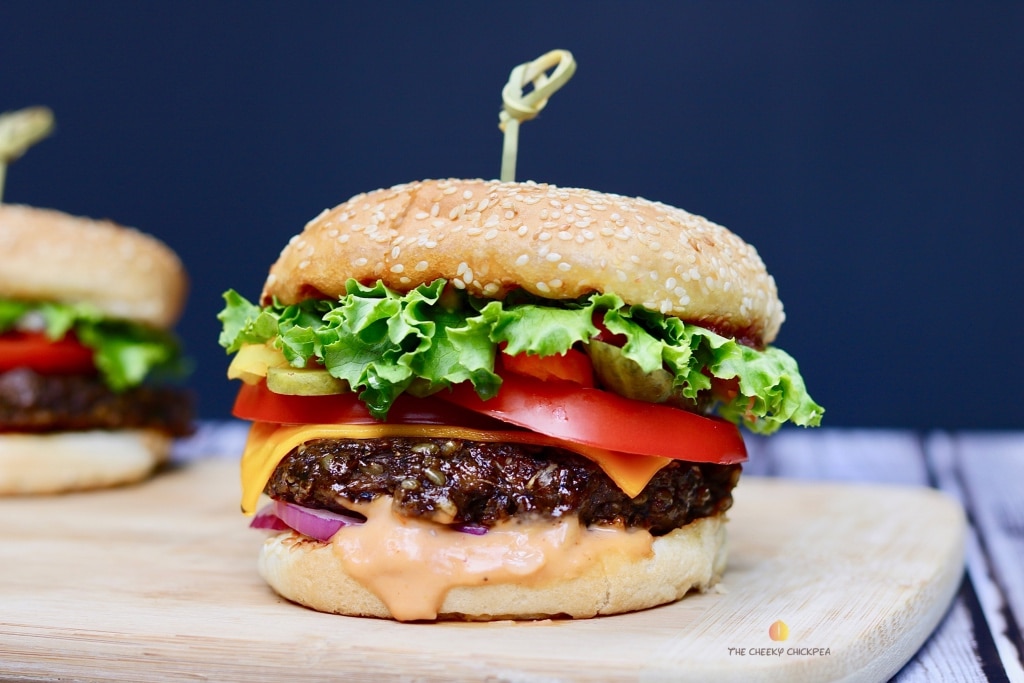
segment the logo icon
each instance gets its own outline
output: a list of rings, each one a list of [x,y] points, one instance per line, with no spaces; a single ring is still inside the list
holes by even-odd
[[[789,636],[789,628],[787,624],[781,620],[779,620],[770,625],[768,631],[769,637],[774,641],[778,642],[787,640]]]

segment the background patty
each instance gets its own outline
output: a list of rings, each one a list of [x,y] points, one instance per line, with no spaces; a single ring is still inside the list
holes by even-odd
[[[409,517],[425,517],[444,523],[489,526],[518,514],[533,513],[555,517],[576,512],[584,524],[616,524],[647,529],[660,536],[693,520],[723,512],[732,505],[731,492],[740,474],[741,466],[674,461],[658,472],[636,499],[626,496],[593,461],[563,449],[516,444],[425,438],[386,438],[358,440],[315,440],[297,447],[281,461],[264,490],[273,498],[312,508],[346,512],[346,502],[367,502],[381,495],[393,496],[396,513]]]
[[[119,393],[111,390],[95,375],[41,375],[25,367],[0,373],[0,431],[39,432],[74,430],[151,428],[160,430],[172,436],[185,436],[193,432],[191,398],[184,390],[141,386]]]

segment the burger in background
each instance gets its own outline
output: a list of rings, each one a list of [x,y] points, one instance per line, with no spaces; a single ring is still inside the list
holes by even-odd
[[[192,432],[190,397],[182,388],[159,386],[158,380],[180,374],[183,367],[179,342],[170,330],[181,314],[187,294],[187,276],[177,255],[162,242],[131,228],[28,206],[0,204],[0,485],[0,494],[40,494],[97,488],[141,480],[167,458],[173,438]],[[0,149],[6,162],[16,156],[18,136],[48,110],[23,110],[0,120]]]
[[[470,180],[419,181],[356,196],[315,218],[285,247],[269,274],[258,304],[227,292],[220,343],[234,355],[228,376],[243,380],[234,415],[254,421],[241,463],[243,511],[255,515],[253,525],[276,532],[263,545],[258,569],[274,590],[289,599],[321,611],[404,620],[581,617],[637,610],[677,600],[691,590],[705,590],[717,581],[725,567],[725,519],[746,453],[737,425],[768,434],[783,424],[817,425],[824,411],[808,396],[794,359],[771,345],[784,318],[774,282],[754,248],[720,225],[659,202],[541,184]]]
[[[0,494],[52,493],[101,487],[141,480],[167,458],[173,438],[192,433],[190,396],[180,387],[160,386],[154,379],[181,374],[180,346],[170,330],[181,313],[187,290],[186,274],[177,256],[164,243],[132,229],[32,207],[0,204],[0,332]]]

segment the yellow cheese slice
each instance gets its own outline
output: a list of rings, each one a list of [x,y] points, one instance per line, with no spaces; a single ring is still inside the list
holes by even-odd
[[[563,448],[580,454],[596,462],[622,491],[632,498],[638,495],[657,472],[670,462],[671,458],[620,453],[566,442],[529,431],[488,431],[441,425],[370,424],[350,425],[319,424],[309,425],[282,425],[274,423],[256,422],[252,425],[241,460],[242,512],[250,515],[255,513],[259,497],[277,466],[290,451],[303,443],[317,439],[362,439],[396,437],[448,438],[487,442],[511,442]]]

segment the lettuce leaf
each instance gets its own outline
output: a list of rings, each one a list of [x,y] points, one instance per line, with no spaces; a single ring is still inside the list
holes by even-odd
[[[180,377],[186,370],[179,342],[171,333],[150,328],[134,323],[106,318],[100,311],[88,305],[47,302],[40,303],[0,299],[0,334],[13,329],[24,329],[43,333],[52,340],[60,339],[70,332],[74,333],[80,342],[94,351],[94,362],[105,383],[115,391],[122,391],[141,384],[148,378],[156,374]]]
[[[809,397],[795,360],[779,348],[756,350],[703,328],[636,306],[628,306],[614,293],[597,294],[571,301],[545,300],[520,293],[501,301],[476,299],[449,287],[440,279],[401,295],[378,283],[370,287],[351,280],[339,301],[308,300],[299,304],[256,306],[232,289],[225,293],[220,344],[231,354],[243,345],[271,343],[295,366],[318,363],[353,387],[375,417],[384,420],[394,399],[405,391],[424,396],[467,380],[484,400],[497,394],[502,379],[494,372],[495,355],[500,347],[510,354],[525,353],[544,356],[560,354],[577,344],[585,345],[600,332],[593,322],[597,315],[609,331],[627,338],[621,353],[649,373],[661,367],[673,375],[673,387],[680,397],[695,400],[713,387],[711,377],[736,381],[737,395],[728,400],[719,398],[709,403],[718,415],[758,433],[769,434],[788,422],[804,426],[818,426],[824,410]]]

